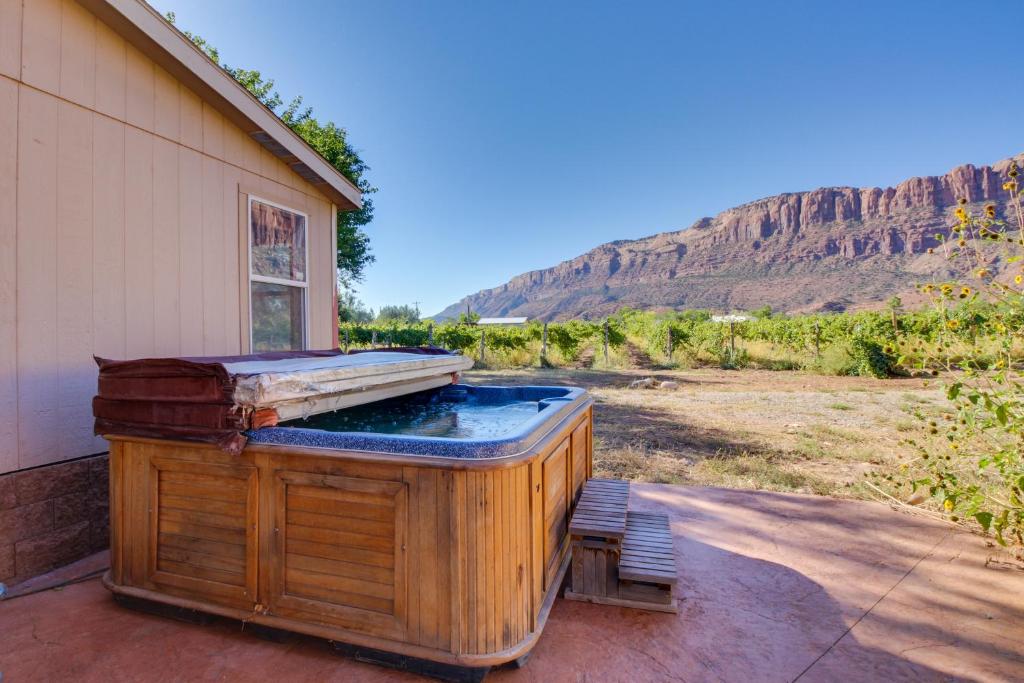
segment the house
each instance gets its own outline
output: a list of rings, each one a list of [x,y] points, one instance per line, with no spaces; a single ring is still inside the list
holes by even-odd
[[[360,191],[142,0],[0,0],[0,582],[22,579],[106,546],[106,442],[92,434],[91,399],[97,389],[94,357],[125,358],[238,354],[258,350],[336,346],[336,214],[360,207]]]

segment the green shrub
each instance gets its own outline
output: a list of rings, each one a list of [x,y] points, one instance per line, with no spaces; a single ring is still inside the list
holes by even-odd
[[[817,359],[810,365],[811,369],[821,374],[839,376],[849,376],[857,374],[858,364],[851,354],[849,344],[836,344],[827,348],[822,352],[821,357]]]
[[[895,375],[897,357],[893,355],[887,342],[883,343],[875,339],[862,336],[858,336],[851,340],[849,350],[854,370],[853,374],[878,378],[885,378]]]
[[[449,325],[442,325],[435,331],[434,338],[436,343],[445,348],[452,350],[466,351],[476,346],[479,342],[479,338],[477,328],[468,325],[458,324],[453,324]]]
[[[749,353],[744,348],[737,348],[734,350],[730,347],[726,346],[718,350],[718,363],[720,368],[728,370],[735,370],[747,367],[750,363]]]

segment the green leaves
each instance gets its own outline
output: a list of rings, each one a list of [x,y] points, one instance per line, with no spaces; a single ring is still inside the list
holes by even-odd
[[[973,516],[987,533],[989,531],[992,523],[993,517],[992,513],[988,512],[976,512]]]
[[[994,531],[996,541],[1002,546],[1006,547],[1007,543],[1002,532],[1007,528],[1009,520],[1009,509],[1004,509],[995,519],[995,521],[992,527]]]

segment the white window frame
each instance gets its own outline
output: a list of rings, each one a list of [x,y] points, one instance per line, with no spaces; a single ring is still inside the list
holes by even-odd
[[[303,293],[302,300],[303,311],[302,350],[308,349],[310,336],[309,303],[309,275],[310,261],[309,257],[310,229],[309,215],[305,212],[290,207],[255,195],[249,194],[247,204],[247,224],[248,264],[249,334],[249,343],[250,353],[257,353],[254,347],[254,325],[252,283],[257,282],[282,285],[301,288]],[[252,210],[254,201],[304,217],[305,282],[261,275],[253,273],[253,265],[252,250],[253,246],[252,223]]]

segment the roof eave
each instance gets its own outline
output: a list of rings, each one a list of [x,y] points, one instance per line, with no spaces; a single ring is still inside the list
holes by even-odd
[[[272,112],[146,3],[139,0],[77,0],[86,8],[130,43],[191,89],[228,119],[330,199],[342,210],[359,210],[362,206],[362,192],[314,150]]]

